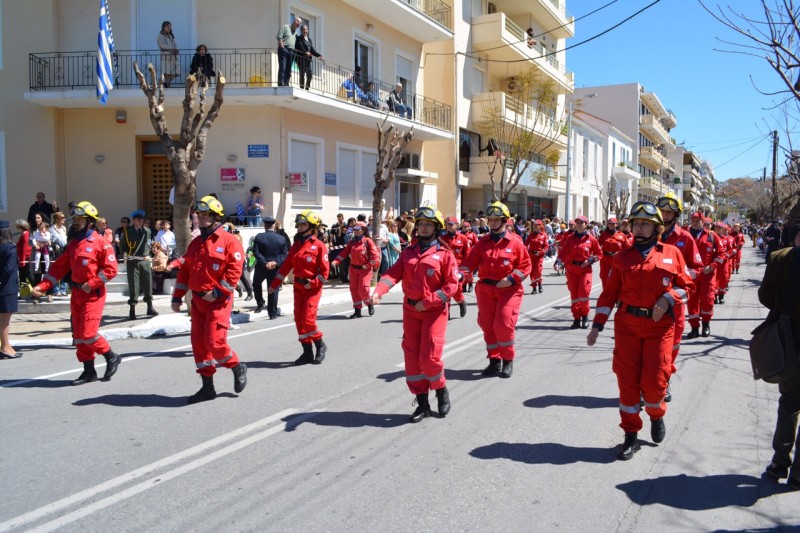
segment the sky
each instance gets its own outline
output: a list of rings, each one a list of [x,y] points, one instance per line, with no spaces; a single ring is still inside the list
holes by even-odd
[[[745,39],[715,20],[697,0],[662,0],[615,29],[589,42],[566,51],[566,67],[575,73],[575,88],[638,82],[649,92],[654,92],[665,107],[677,117],[677,126],[671,130],[672,137],[704,160],[711,161],[717,181],[746,176],[760,177],[766,165],[768,178],[772,170],[772,130],[777,129],[780,137],[785,137],[785,127],[778,111],[771,109],[781,97],[760,95],[752,83],[751,74],[765,93],[780,89],[778,77],[765,60],[746,55],[719,52],[736,48],[719,40],[744,43]],[[573,0],[566,3],[567,10],[575,17],[575,37],[567,40],[568,47],[601,33],[648,5],[655,0],[618,0],[595,14],[580,18],[614,0]],[[763,18],[760,2],[756,0],[726,0],[722,5]],[[779,154],[778,171],[783,172],[785,158]],[[716,1],[703,1],[711,9],[717,9]],[[780,138],[779,145],[788,150],[787,139]]]

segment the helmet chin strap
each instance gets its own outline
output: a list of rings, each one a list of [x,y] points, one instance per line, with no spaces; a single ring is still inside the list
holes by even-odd
[[[655,231],[654,232],[650,237],[636,236],[634,236],[634,240],[636,243],[641,245],[650,243],[651,242],[655,242],[657,238]]]

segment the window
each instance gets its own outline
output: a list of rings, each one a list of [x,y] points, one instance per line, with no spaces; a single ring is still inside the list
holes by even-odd
[[[397,68],[395,83],[400,83],[403,87],[406,100],[409,100],[411,94],[415,92],[415,89],[413,83],[413,61],[400,55],[396,55],[396,70]]]
[[[484,83],[485,75],[484,71],[476,66],[473,68],[472,75],[472,94],[468,96],[465,95],[465,97],[473,97],[478,94],[483,93],[484,89]]]
[[[2,71],[3,67],[3,60],[2,39],[2,3],[0,3],[0,71]]]
[[[0,211],[8,211],[7,192],[6,160],[5,153],[5,133],[0,130]]]
[[[617,157],[616,150],[616,143],[612,142],[611,154],[612,158],[612,167],[616,166],[616,161]]]
[[[195,42],[192,7],[194,0],[172,0],[168,3],[161,0],[135,0],[136,16],[136,49],[143,50],[158,51],[156,40],[163,21],[170,21],[178,48],[184,54],[194,50]],[[116,21],[121,22],[121,13],[117,15],[111,6],[112,24]],[[186,65],[181,64],[181,73],[187,73],[192,54],[188,54],[188,61]],[[140,65],[145,65],[158,57],[148,60],[140,61]]]
[[[361,67],[361,78],[365,85],[371,80],[378,78],[377,71],[375,67],[375,44],[365,40],[360,36],[356,36],[354,42],[354,67]]]
[[[375,182],[374,175],[377,163],[377,154],[373,153],[361,152],[361,159],[360,173],[361,181],[361,200],[364,207],[372,205],[373,197],[373,191],[375,187]]]
[[[338,164],[337,177],[337,193],[339,197],[339,205],[357,207],[356,192],[356,151],[340,147],[338,150],[337,160]]]
[[[374,174],[377,162],[377,154],[372,150],[357,146],[337,144],[337,191],[340,207],[367,207],[372,205],[373,197],[372,193],[375,185]]]
[[[290,138],[289,154],[290,165],[288,170],[290,173],[301,172],[306,174],[307,180],[307,187],[301,190],[293,190],[293,204],[310,205],[314,205],[318,204],[317,185],[319,181],[318,170],[318,160],[322,160],[322,141],[314,139],[296,136],[296,138]]]
[[[470,172],[470,157],[477,157],[481,148],[481,137],[479,134],[463,129],[459,129],[459,170],[465,172]]]
[[[582,144],[583,148],[582,153],[582,176],[584,179],[588,179],[589,163],[589,146],[590,144],[588,139],[584,138]]]

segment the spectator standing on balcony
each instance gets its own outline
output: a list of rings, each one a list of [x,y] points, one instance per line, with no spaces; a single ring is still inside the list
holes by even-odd
[[[209,79],[215,77],[215,73],[213,63],[213,58],[208,52],[206,45],[200,43],[197,47],[190,66],[190,74],[196,74],[198,80],[201,85],[208,85]]]
[[[322,55],[318,53],[314,47],[311,39],[309,36],[309,29],[307,25],[303,25],[301,35],[296,38],[295,49],[300,75],[300,87],[308,91],[312,78],[312,61],[315,56],[319,60],[324,61]]]
[[[164,87],[169,89],[172,79],[180,75],[180,68],[178,62],[178,57],[179,51],[176,44],[170,21],[163,21],[161,31],[157,38],[157,43],[161,51],[161,62],[162,74],[164,78]]]
[[[411,107],[404,104],[403,95],[403,87],[401,83],[397,83],[394,89],[389,96],[389,107],[396,113],[407,118],[412,118],[413,111]]]
[[[296,32],[303,22],[301,18],[297,17],[293,21],[291,25],[283,25],[276,36],[278,47],[278,61],[279,65],[278,78],[278,86],[288,86],[291,75],[291,71],[294,58],[296,39]]]

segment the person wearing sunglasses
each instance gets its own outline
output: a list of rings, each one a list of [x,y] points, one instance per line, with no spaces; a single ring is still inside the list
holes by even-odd
[[[513,372],[515,330],[524,293],[523,281],[530,275],[532,266],[529,254],[522,240],[506,224],[511,215],[506,205],[496,201],[487,208],[488,225],[491,232],[479,240],[459,267],[459,271],[464,275],[477,269],[479,280],[475,288],[478,311],[478,323],[482,330],[487,350],[488,366],[481,372],[485,376],[497,376],[510,379]]]
[[[644,399],[644,407],[651,420],[651,440],[657,444],[665,439],[666,427],[663,419],[667,410],[665,399],[670,368],[675,326],[675,302],[685,302],[694,286],[681,253],[676,247],[658,241],[664,227],[660,212],[653,203],[638,202],[633,205],[629,219],[633,223],[634,246],[620,252],[614,260],[609,277],[597,302],[592,328],[587,337],[587,346],[593,346],[615,306],[619,308],[614,318],[614,345],[612,368],[618,379],[621,426],[625,433],[624,441],[618,450],[617,459],[628,460],[639,450],[638,433],[642,428],[640,398]]]
[[[571,310],[574,320],[569,329],[588,328],[588,317],[590,310],[590,295],[592,288],[592,265],[601,260],[603,253],[598,242],[588,231],[588,217],[580,216],[575,219],[575,230],[564,237],[561,242],[555,266],[557,270],[562,264],[565,268],[568,288],[571,296]]]
[[[191,341],[195,364],[202,381],[202,388],[188,398],[188,403],[193,404],[216,399],[214,376],[217,367],[231,368],[234,378],[234,390],[237,394],[242,392],[247,384],[247,367],[229,345],[227,338],[233,304],[233,295],[244,265],[244,252],[241,241],[223,228],[224,208],[216,197],[208,195],[196,202],[194,210],[197,215],[200,235],[190,242],[184,255],[168,264],[167,271],[179,268],[171,303],[172,312],[180,312],[182,299],[188,291],[192,291],[191,306]]]
[[[70,303],[72,334],[78,360],[83,363],[84,371],[71,384],[77,386],[98,380],[94,362],[96,354],[101,354],[107,360],[103,380],[108,381],[117,371],[121,357],[113,351],[107,341],[98,331],[106,299],[106,284],[117,275],[118,266],[113,246],[93,229],[99,217],[97,208],[86,200],[73,205],[70,212],[73,218],[68,234],[68,241],[65,250],[54,262],[39,284],[32,291],[33,297],[41,297],[69,273],[72,287]]]
[[[618,219],[615,217],[610,217],[607,222],[607,226],[597,239],[603,254],[600,263],[600,276],[601,284],[605,284],[605,281],[608,277],[614,257],[621,251],[630,247],[632,243],[625,234],[618,230]]]
[[[299,340],[304,352],[294,363],[295,365],[314,364],[321,364],[326,357],[327,347],[323,340],[323,335],[317,325],[317,313],[324,283],[330,272],[330,266],[327,247],[317,236],[317,230],[323,221],[312,210],[308,209],[295,216],[295,227],[297,231],[294,243],[289,250],[288,256],[281,266],[275,278],[270,284],[268,291],[270,295],[279,289],[283,281],[290,272],[294,273],[293,285],[294,297],[294,316]]]
[[[719,236],[705,226],[705,218],[702,212],[698,211],[691,214],[689,232],[695,240],[703,267],[695,279],[696,290],[691,295],[688,306],[689,320],[692,329],[687,338],[692,339],[698,336],[706,337],[710,336],[710,322],[713,317],[716,289],[716,271],[724,262]],[[702,321],[702,331],[700,329]]]
[[[372,303],[378,305],[381,299],[393,286],[402,280],[403,298],[403,333],[402,348],[404,353],[406,381],[410,392],[415,395],[416,408],[408,421],[415,424],[432,415],[429,400],[429,390],[435,390],[439,417],[445,417],[451,408],[442,358],[449,312],[449,301],[459,287],[457,260],[452,252],[437,239],[444,226],[444,220],[441,213],[433,207],[423,206],[418,209],[415,216],[416,239],[403,250],[395,263],[381,278],[372,295]]]

